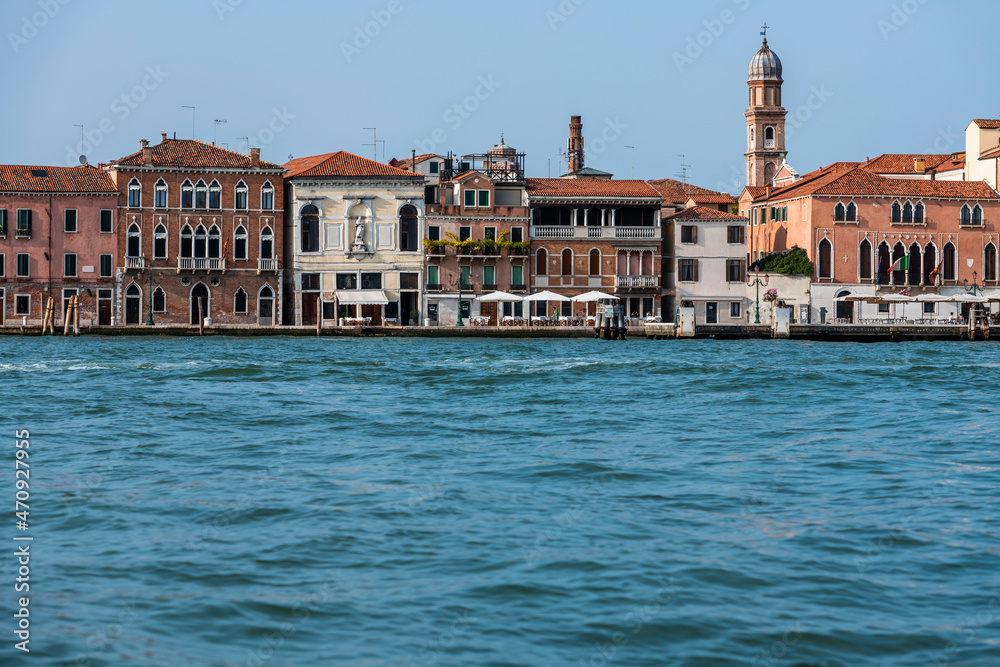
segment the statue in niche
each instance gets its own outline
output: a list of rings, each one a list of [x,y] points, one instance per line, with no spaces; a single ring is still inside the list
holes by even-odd
[[[364,239],[364,216],[359,216],[355,222],[355,239],[353,249],[362,251],[366,250]]]

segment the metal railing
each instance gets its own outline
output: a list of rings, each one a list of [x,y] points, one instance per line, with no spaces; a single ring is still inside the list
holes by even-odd
[[[531,226],[530,231],[531,238],[542,239],[657,239],[660,233],[660,228],[651,226],[647,227],[607,227],[563,226]]]
[[[658,276],[637,276],[628,275],[624,276],[615,276],[615,286],[619,288],[642,288],[657,287]]]
[[[202,258],[182,257],[178,259],[178,270],[205,270],[210,271],[214,270],[225,271],[225,258]]]

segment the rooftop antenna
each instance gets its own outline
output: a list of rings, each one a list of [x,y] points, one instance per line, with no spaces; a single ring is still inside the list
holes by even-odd
[[[560,170],[563,170],[563,164],[566,163],[565,171],[568,171],[568,159],[569,155],[568,151],[565,151],[561,149],[557,152],[560,157]]]
[[[551,175],[551,156],[549,155],[547,159],[548,168],[547,171],[547,175],[550,179]]]
[[[373,147],[373,158],[376,162],[378,160],[377,149],[378,140],[377,137],[377,129],[374,127],[366,127],[362,129],[373,131],[373,142],[370,144],[366,143],[362,146],[369,146],[369,145]]]
[[[196,106],[182,105],[182,108],[187,108],[192,110],[192,140],[195,136],[195,122]]]
[[[246,141],[247,145],[247,153],[249,154],[250,150],[249,137],[238,137],[236,138],[239,142],[239,140]]]
[[[681,157],[681,171],[676,174],[676,175],[680,176],[685,186],[685,193],[689,195],[690,194],[690,190],[688,182],[688,169],[692,166],[685,163],[685,155],[682,154],[678,156]]]
[[[632,155],[632,159],[631,176],[633,180],[635,175],[634,170],[635,147],[633,146],[626,145],[625,148],[631,149]]]
[[[223,124],[228,123],[226,119],[217,118],[213,120],[214,125],[213,138],[213,145],[217,144],[216,143],[217,135],[217,129],[219,124]]]
[[[382,162],[385,162],[385,145],[386,141],[384,140],[376,140],[376,143],[378,143],[382,144]]]
[[[80,124],[74,124],[73,127],[79,127],[81,131],[81,136],[80,149],[82,152],[85,138],[84,133],[84,125]],[[87,164],[87,159],[85,154],[81,154],[79,157],[79,161],[81,165]]]

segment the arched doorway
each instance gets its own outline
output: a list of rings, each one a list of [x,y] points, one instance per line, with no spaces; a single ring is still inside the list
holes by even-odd
[[[125,323],[136,325],[140,323],[141,303],[141,291],[139,287],[133,283],[126,289],[125,296]]]
[[[833,279],[832,253],[832,245],[825,237],[820,243],[818,249],[818,279]]]
[[[877,275],[876,283],[881,285],[889,282],[889,273],[892,263],[889,248],[887,244],[884,242],[879,245],[878,252]]]
[[[923,272],[924,280],[924,284],[929,285],[934,285],[940,272],[939,263],[937,259],[935,247],[932,242],[926,246],[924,253]]]
[[[273,326],[274,299],[273,291],[267,284],[261,288],[258,294],[258,322],[259,326]]]
[[[854,307],[854,302],[844,301],[836,301],[836,316],[837,320],[846,321],[848,323],[853,323]],[[851,294],[850,290],[843,290],[837,293],[837,298],[843,297]]]
[[[190,299],[190,324],[197,326],[202,319],[209,316],[210,308],[210,294],[209,290],[204,284],[200,282],[192,288]],[[201,299],[200,310],[199,309],[199,298]]]

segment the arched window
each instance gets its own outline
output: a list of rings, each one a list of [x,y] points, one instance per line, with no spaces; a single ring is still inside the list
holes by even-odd
[[[908,253],[908,263],[907,276],[910,285],[919,285],[921,281],[922,254],[920,246],[915,242],[911,244]]]
[[[984,250],[983,281],[997,281],[997,248],[992,242],[987,244]]]
[[[273,235],[270,226],[265,226],[262,230],[260,236],[260,253],[259,257],[262,259],[274,259],[274,252]]]
[[[897,202],[893,202],[891,209],[891,222],[901,222],[901,205]]]
[[[127,237],[127,256],[132,257],[141,257],[141,233],[140,228],[136,223],[132,223],[128,228]]]
[[[859,267],[859,276],[860,280],[870,280],[872,277],[872,247],[870,242],[865,238],[860,244],[858,257]]]
[[[141,207],[141,185],[137,178],[133,178],[128,186],[128,207]]]
[[[193,235],[191,227],[185,223],[181,231],[180,238],[180,257],[185,258],[189,258],[193,257]]]
[[[835,207],[834,216],[834,221],[845,221],[845,207],[842,203],[838,203]]]
[[[924,221],[925,209],[924,205],[919,201],[914,208],[914,222],[919,223],[923,223]]]
[[[561,274],[564,276],[573,276],[573,251],[567,248],[562,251],[561,258]]]
[[[601,252],[595,248],[589,252],[589,276],[601,276]]]
[[[195,187],[195,209],[203,209],[207,208],[207,186],[203,180],[199,180]]]
[[[892,262],[889,248],[886,242],[882,242],[878,247],[878,255],[876,281],[877,284],[884,284],[889,282],[889,273]]]
[[[765,126],[765,148],[774,148],[774,138],[775,140],[774,128],[773,126]]]
[[[301,252],[317,252],[319,249],[319,209],[314,205],[307,205],[301,210],[300,219],[300,230]]]
[[[400,233],[400,251],[416,252],[418,249],[418,236],[417,211],[415,207],[411,205],[406,205],[401,208],[399,213]]]
[[[261,210],[272,210],[274,206],[274,189],[268,180],[261,188]]]
[[[956,272],[957,264],[956,249],[953,243],[949,242],[943,247],[942,258],[942,273],[943,280],[957,280],[957,276]]]
[[[193,208],[193,187],[190,181],[186,179],[182,184],[181,189],[181,208],[188,209]]]
[[[971,225],[982,225],[982,210],[981,206],[977,204],[972,210],[972,216]]]
[[[221,234],[219,228],[213,224],[208,233],[208,251],[207,256],[211,258],[221,258]]]
[[[241,286],[236,292],[234,299],[234,313],[247,313],[247,300],[248,302],[247,294]]]
[[[248,193],[248,189],[244,181],[240,180],[236,186],[235,191],[235,208],[238,210],[243,210],[247,209]]]
[[[857,221],[857,208],[856,203],[852,202],[848,204],[846,211],[846,221]]]
[[[832,244],[825,238],[820,241],[818,249],[818,279],[828,279],[833,277],[832,260]]]
[[[234,260],[247,260],[247,230],[240,224],[236,229],[234,235]]]
[[[207,257],[207,234],[203,225],[199,225],[195,230],[194,239],[194,257],[199,258],[203,258]]]
[[[157,286],[153,292],[153,310],[156,312],[165,312],[165,293],[161,286]]]
[[[548,275],[548,252],[543,248],[537,251],[536,256],[536,275]]]
[[[913,208],[911,202],[907,202],[903,205],[902,212],[902,223],[913,223]]]
[[[935,284],[937,276],[940,271],[939,265],[937,261],[936,248],[933,243],[928,243],[924,250],[923,261],[923,284],[931,285]]]
[[[214,179],[209,188],[209,208],[214,209],[221,209],[221,185],[216,181]]]
[[[132,283],[125,291],[125,316],[126,324],[140,324],[141,300],[141,290],[136,284]]]
[[[162,223],[157,225],[154,231],[154,258],[159,259],[167,259],[167,229]]]
[[[971,224],[971,208],[967,205],[963,205],[960,212],[960,225],[967,225]]]
[[[154,190],[154,206],[157,208],[167,208],[167,194],[168,194],[166,182],[161,178],[156,182]]]
[[[896,261],[906,256],[906,251],[902,243],[897,242],[892,251],[892,262],[890,268],[894,265]],[[905,283],[906,273],[902,268],[892,271],[892,284],[901,284]]]

